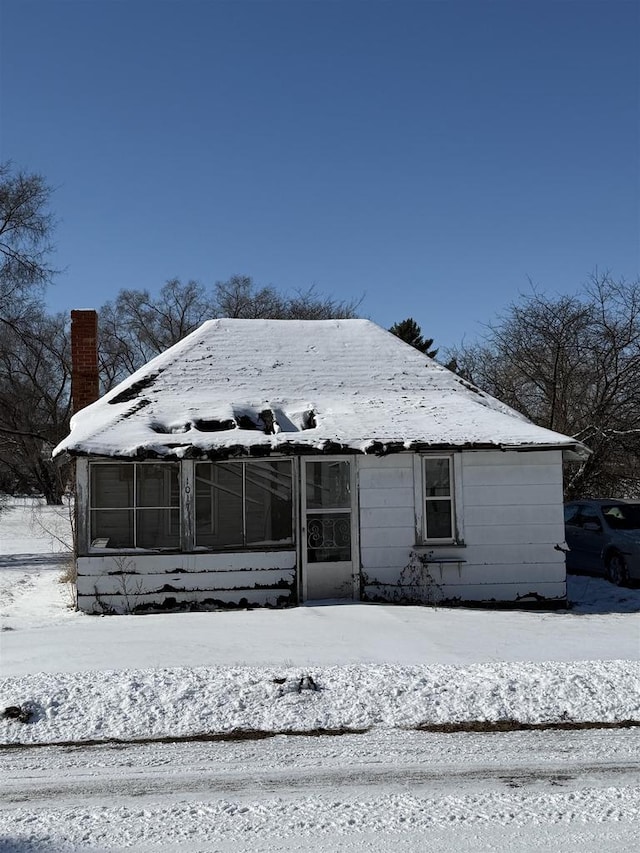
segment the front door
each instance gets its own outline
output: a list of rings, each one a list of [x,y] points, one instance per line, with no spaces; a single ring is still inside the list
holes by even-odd
[[[353,460],[341,458],[302,459],[302,510],[301,515],[302,537],[302,586],[304,601],[330,599],[352,599],[356,597],[358,588],[356,534],[354,503],[355,497],[355,473]]]

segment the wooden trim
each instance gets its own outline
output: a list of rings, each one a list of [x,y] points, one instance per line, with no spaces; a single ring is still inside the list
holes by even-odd
[[[180,489],[181,497],[180,501],[182,528],[181,529],[181,550],[188,553],[194,550],[195,540],[195,472],[193,460],[182,460],[180,467]]]
[[[89,528],[90,520],[89,516],[90,512],[89,505],[89,461],[85,458],[77,458],[76,464],[75,503],[76,537],[76,545],[78,555],[85,555],[89,553]]]

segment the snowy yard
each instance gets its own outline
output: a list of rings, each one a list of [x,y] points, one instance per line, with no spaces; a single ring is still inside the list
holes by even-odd
[[[319,730],[371,730],[338,738],[275,737],[265,741],[129,746],[124,752],[98,746],[2,750],[7,792],[0,814],[0,850],[285,850],[303,848],[356,850],[503,849],[498,840],[509,837],[512,849],[597,849],[605,837],[611,850],[626,850],[638,827],[640,789],[629,776],[595,778],[591,769],[587,786],[571,791],[538,790],[546,777],[537,765],[535,792],[528,782],[496,791],[486,768],[493,750],[503,750],[505,767],[515,763],[508,744],[537,756],[544,737],[570,763],[581,750],[592,751],[579,767],[605,759],[615,746],[627,764],[638,748],[638,730],[449,735],[410,731],[413,727],[447,723],[517,721],[529,724],[640,721],[640,589],[619,589],[598,578],[570,577],[570,611],[544,612],[351,605],[147,616],[94,617],[72,611],[69,588],[58,580],[66,562],[61,543],[68,539],[68,514],[24,500],[0,515],[1,707],[25,706],[31,721],[0,720],[1,741],[6,744],[170,738],[239,732],[311,732]],[[450,744],[463,775],[477,760],[483,768],[472,788],[428,776]],[[206,773],[209,760],[218,767],[207,790],[181,779],[177,767],[192,780]],[[126,754],[141,780],[136,801],[120,760]],[[242,766],[242,785],[235,788],[223,774],[225,760]],[[306,783],[277,775],[283,759]],[[380,764],[390,772],[376,775],[374,789],[366,781]],[[362,772],[346,773],[362,754]],[[269,767],[278,778],[258,782]],[[158,788],[148,774],[164,773]],[[48,794],[38,797],[39,776]],[[84,770],[74,769],[74,749]],[[32,779],[18,796],[22,778]],[[328,784],[313,781],[325,773]]]

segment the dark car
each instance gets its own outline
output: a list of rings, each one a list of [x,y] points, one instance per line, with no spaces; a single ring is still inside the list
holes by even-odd
[[[565,535],[569,550],[566,557],[567,571],[591,573],[605,576],[614,584],[623,585],[632,579],[640,579],[640,501],[608,499],[584,499],[565,504]]]

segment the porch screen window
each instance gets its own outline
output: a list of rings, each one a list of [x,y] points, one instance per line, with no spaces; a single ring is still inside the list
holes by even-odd
[[[196,495],[196,546],[209,548],[273,546],[293,543],[292,463],[284,461],[197,463],[195,475]]]
[[[125,463],[91,465],[90,510],[91,541],[94,546],[114,548],[126,548],[165,549],[178,548],[180,543],[179,466],[174,463],[151,464]]]
[[[425,540],[450,540],[454,539],[453,486],[453,480],[452,461],[451,457],[424,457],[425,517]]]

